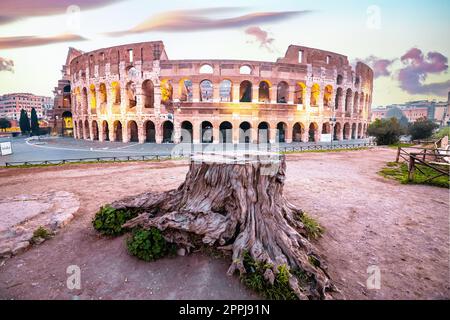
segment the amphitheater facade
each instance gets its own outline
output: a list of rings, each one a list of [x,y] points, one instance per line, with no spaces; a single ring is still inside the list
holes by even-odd
[[[290,45],[284,57],[274,62],[235,60],[170,60],[161,41],[131,44],[102,49],[86,53],[71,49],[72,56],[66,69],[71,87],[71,103],[75,138],[105,141],[176,143],[254,143],[297,142],[358,139],[365,138],[370,115],[373,86],[373,72],[365,63],[358,62],[354,68],[350,65],[347,57],[339,54],[300,46]]]

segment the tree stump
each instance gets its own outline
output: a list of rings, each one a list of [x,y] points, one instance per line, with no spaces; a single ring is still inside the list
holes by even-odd
[[[193,239],[201,238],[203,243],[220,249],[232,251],[232,262],[228,271],[230,275],[238,271],[243,275],[246,271],[243,264],[243,254],[249,254],[255,261],[265,263],[270,266],[264,274],[266,280],[273,283],[279,267],[285,265],[290,270],[301,270],[307,274],[310,280],[308,287],[300,286],[297,278],[290,273],[289,285],[299,299],[326,299],[334,288],[327,273],[325,265],[313,246],[308,239],[306,230],[299,218],[303,213],[284,198],[283,193],[286,166],[285,157],[280,154],[254,151],[248,152],[229,152],[200,154],[192,156],[185,182],[177,189],[162,193],[149,192],[137,196],[129,197],[111,204],[115,209],[132,209],[139,208],[145,212],[123,225],[129,228],[139,226],[145,228],[156,227],[162,231],[166,240],[183,247],[189,252],[195,245]]]

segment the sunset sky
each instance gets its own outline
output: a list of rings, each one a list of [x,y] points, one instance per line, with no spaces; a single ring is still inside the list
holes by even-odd
[[[450,0],[375,1],[356,0],[334,1],[330,0],[316,1],[291,0],[275,1],[262,0],[254,1],[173,0],[169,1],[119,0],[38,1],[22,0],[0,0],[0,94],[15,92],[28,92],[50,96],[60,77],[61,66],[65,61],[69,45],[84,51],[128,43],[157,40],[163,40],[170,59],[208,58],[217,59],[241,59],[274,61],[283,55],[290,43],[337,52],[347,55],[350,61],[362,60],[373,67],[377,76],[373,97],[373,106],[423,99],[446,100],[450,85],[450,77],[448,71],[450,16]]]

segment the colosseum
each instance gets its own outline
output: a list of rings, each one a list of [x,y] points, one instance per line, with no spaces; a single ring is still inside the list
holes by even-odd
[[[235,60],[170,60],[161,41],[116,46],[86,53],[70,48],[68,64],[65,69],[70,82],[71,102],[75,138],[106,141],[165,143],[241,143],[312,142],[365,138],[370,114],[373,85],[373,70],[359,61],[353,69],[345,55],[294,45],[289,46],[285,55],[274,62]]]

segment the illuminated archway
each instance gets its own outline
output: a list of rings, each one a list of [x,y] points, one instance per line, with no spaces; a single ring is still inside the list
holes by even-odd
[[[189,79],[182,79],[180,82],[179,86],[180,94],[180,101],[185,102],[192,102],[193,100],[193,85],[191,80]]]
[[[295,91],[295,95],[294,102],[296,104],[302,105],[305,103],[304,99],[306,95],[306,86],[303,82],[300,82],[296,83]]]
[[[126,86],[127,105],[127,108],[130,109],[135,109],[137,103],[136,94],[136,87],[134,82],[133,81],[129,81]]]
[[[250,81],[246,80],[240,83],[240,102],[245,102],[243,103],[252,102],[252,84]]]
[[[162,80],[160,84],[161,94],[161,103],[165,105],[167,105],[171,103],[173,98],[173,87],[171,83],[171,80],[165,79],[163,80]]]
[[[270,103],[270,86],[268,82],[266,81],[261,81],[259,85],[259,94],[258,101],[262,103]]]
[[[91,113],[96,113],[97,104],[97,100],[96,91],[95,85],[91,84],[90,87],[90,99]]]
[[[334,88],[330,85],[328,85],[325,87],[323,101],[324,108],[329,108],[332,101],[333,89]]]
[[[107,110],[107,92],[105,83],[100,83],[99,90],[99,94],[100,112],[102,114],[106,114]]]
[[[319,100],[320,90],[320,86],[317,84],[313,84],[313,85],[311,88],[311,95],[310,104],[312,107],[317,106],[318,106]]]

